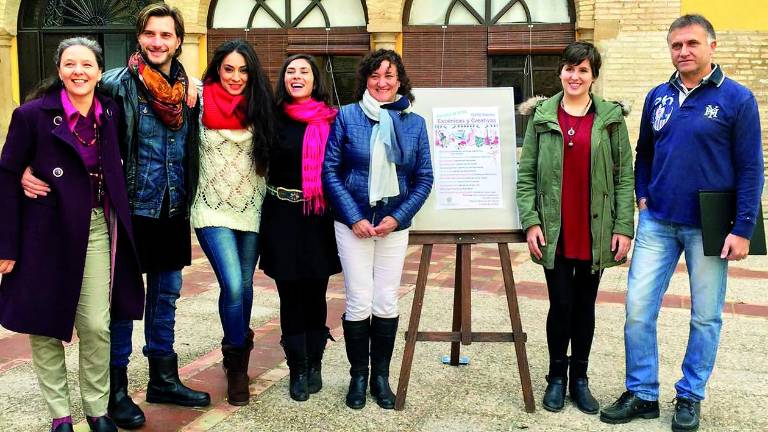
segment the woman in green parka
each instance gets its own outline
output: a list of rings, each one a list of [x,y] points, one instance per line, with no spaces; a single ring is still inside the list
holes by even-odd
[[[596,414],[600,407],[588,388],[587,368],[595,324],[595,302],[602,269],[624,263],[634,232],[633,170],[630,145],[621,104],[604,100],[590,92],[592,84],[599,74],[601,60],[597,49],[590,43],[574,42],[566,48],[560,62],[559,72],[563,91],[548,99],[538,98],[525,103],[519,108],[523,115],[533,115],[528,124],[518,171],[517,198],[520,217],[532,259],[544,267],[550,302],[546,328],[550,361],[543,406],[551,412],[563,409],[567,389],[578,408],[587,414]]]

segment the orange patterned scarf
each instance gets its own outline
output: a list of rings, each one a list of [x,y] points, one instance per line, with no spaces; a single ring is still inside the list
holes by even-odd
[[[147,65],[145,60],[139,52],[132,54],[128,62],[128,67],[144,86],[151,106],[155,113],[168,128],[175,131],[181,129],[183,122],[183,110],[184,102],[187,92],[187,77],[182,65],[178,64],[174,85],[170,85],[167,79],[157,70]]]

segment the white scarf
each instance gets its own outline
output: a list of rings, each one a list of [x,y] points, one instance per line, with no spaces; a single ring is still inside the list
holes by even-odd
[[[378,201],[382,200],[386,201],[388,197],[394,197],[400,194],[396,168],[395,164],[389,160],[387,149],[392,147],[396,139],[391,118],[387,109],[382,110],[380,106],[390,102],[380,102],[374,99],[366,89],[359,104],[366,116],[377,122],[373,127],[370,139],[370,159],[368,189],[369,195],[369,203],[372,208]],[[398,99],[402,96],[397,94]]]

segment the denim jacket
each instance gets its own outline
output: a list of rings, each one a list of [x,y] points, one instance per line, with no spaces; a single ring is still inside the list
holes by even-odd
[[[400,195],[388,198],[387,202],[379,201],[372,207],[369,202],[368,185],[370,158],[370,139],[374,122],[365,115],[358,103],[342,106],[334,123],[327,143],[322,175],[325,192],[332,205],[335,219],[350,227],[357,222],[366,218],[374,227],[386,216],[391,216],[398,221],[397,231],[410,227],[412,218],[425,202],[431,190],[433,178],[428,137],[424,119],[415,113],[397,112],[391,114],[398,140],[404,153],[404,162],[396,167]]]
[[[167,128],[155,114],[147,102],[139,101],[138,139],[141,144],[137,149],[137,159],[136,163],[137,173],[135,188],[132,201],[133,215],[158,218],[164,197],[168,193],[169,209],[169,215],[173,216],[185,211],[187,200],[184,177],[185,138],[188,127],[188,122],[184,122],[181,129],[174,131]]]
[[[122,107],[124,114],[124,126],[121,131],[120,148],[123,161],[128,193],[132,214],[156,218],[160,216],[163,198],[167,190],[169,199],[169,215],[187,214],[196,190],[199,170],[199,145],[198,108],[190,108],[184,105],[184,125],[181,130],[174,132],[165,127],[154,114],[151,108],[141,101],[141,95],[134,77],[127,67],[110,70],[104,73],[101,83],[102,88]]]

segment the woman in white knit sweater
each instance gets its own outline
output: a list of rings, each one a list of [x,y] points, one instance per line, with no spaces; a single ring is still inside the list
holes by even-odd
[[[253,295],[253,276],[258,257],[258,234],[262,204],[266,189],[264,177],[268,164],[269,147],[273,136],[273,99],[269,84],[254,50],[245,40],[227,41],[218,47],[203,77],[203,89],[201,103],[200,181],[191,211],[191,220],[199,241],[215,272],[220,286],[219,311],[224,333],[222,349],[227,380],[229,404],[244,405],[249,401],[247,370],[250,352],[253,347],[253,333],[249,327]]]

